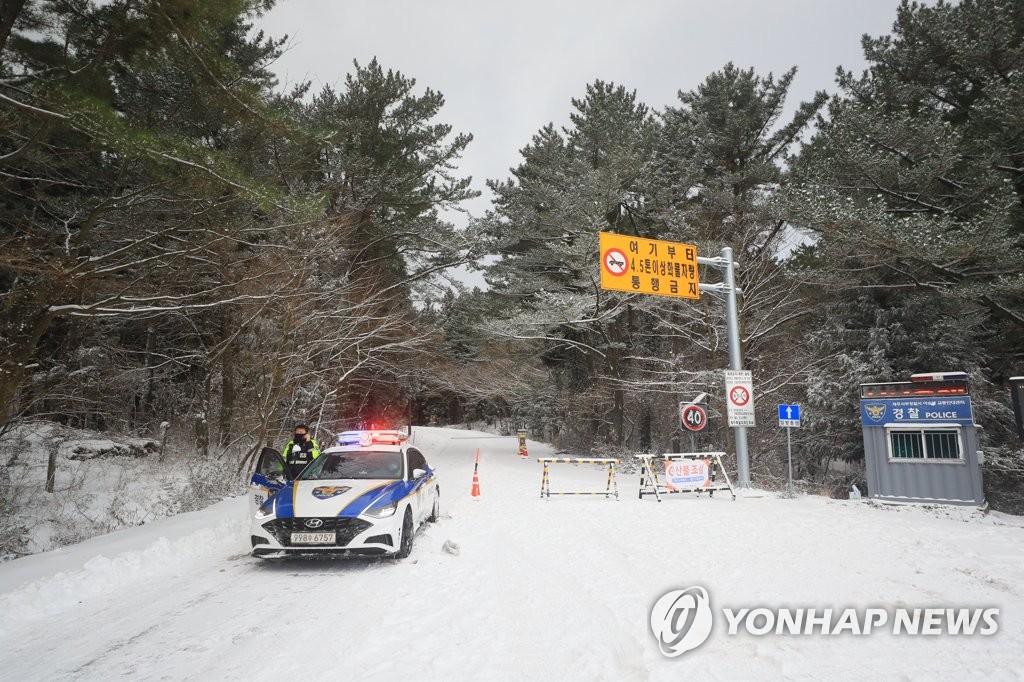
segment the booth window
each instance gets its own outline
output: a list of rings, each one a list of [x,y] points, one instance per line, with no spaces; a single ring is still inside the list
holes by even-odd
[[[915,430],[893,429],[888,432],[889,439],[890,457],[894,459],[921,459],[944,460],[960,460],[961,454],[959,431],[955,429],[929,429]]]

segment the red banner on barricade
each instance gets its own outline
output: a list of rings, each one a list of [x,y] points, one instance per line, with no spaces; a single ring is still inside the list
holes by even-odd
[[[681,459],[679,460],[668,460],[664,461],[665,477],[665,486],[671,491],[692,491],[711,486],[710,467],[710,459]]]
[[[638,456],[640,463],[640,486],[639,493],[640,500],[646,495],[652,495],[660,502],[664,494],[693,493],[700,497],[705,491],[712,498],[715,491],[728,491],[735,501],[736,496],[722,462],[723,452],[695,452],[687,453],[643,454]],[[724,477],[724,482],[718,482],[718,476]],[[664,482],[660,479],[664,475]]]

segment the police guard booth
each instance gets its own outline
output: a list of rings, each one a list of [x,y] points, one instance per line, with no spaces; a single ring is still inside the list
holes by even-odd
[[[914,374],[909,382],[861,384],[861,416],[869,497],[884,500],[910,502],[924,502],[983,506],[984,502],[977,437],[966,372]]]

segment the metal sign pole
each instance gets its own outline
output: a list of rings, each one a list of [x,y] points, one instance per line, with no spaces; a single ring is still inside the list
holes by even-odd
[[[741,292],[735,285],[735,265],[731,247],[723,247],[720,258],[697,258],[698,264],[714,267],[723,271],[723,284],[709,284],[701,283],[699,287],[701,292],[724,295],[726,303],[727,336],[729,349],[729,370],[743,370],[740,340],[738,310],[736,295]],[[737,488],[751,488],[746,427],[733,427],[735,436],[735,448],[737,459],[738,477]]]
[[[743,362],[739,347],[739,313],[736,307],[736,287],[735,264],[732,260],[732,247],[725,247],[722,251],[722,257],[725,261],[725,310],[727,331],[729,338],[729,370],[743,370]],[[750,457],[746,452],[746,426],[736,426],[735,430],[736,438],[736,466],[738,470],[737,481],[740,487],[751,487],[751,464]]]
[[[736,293],[741,293],[736,287],[735,264],[732,259],[732,248],[724,247],[721,258],[702,258],[697,255],[697,262],[701,265],[709,265],[722,271],[723,284],[700,284],[700,291],[725,295],[725,320],[727,337],[729,341],[729,370],[743,370],[743,361],[739,346],[739,313],[736,306]],[[746,427],[741,425],[732,427],[736,442],[736,487],[751,487],[751,460],[746,449]]]
[[[790,498],[794,497],[793,481],[792,460],[791,433],[793,427],[786,427],[787,437],[788,465],[788,493]]]
[[[725,262],[724,276],[726,293],[727,333],[729,350],[730,370],[743,370],[740,341],[739,323],[735,281],[733,254],[731,247],[723,247],[722,252],[722,257]],[[738,487],[747,488],[751,487],[746,427],[734,427],[738,472]]]

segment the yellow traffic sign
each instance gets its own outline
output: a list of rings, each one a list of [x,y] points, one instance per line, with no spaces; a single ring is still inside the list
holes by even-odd
[[[699,299],[697,248],[693,245],[600,232],[601,271],[601,289],[692,299]]]

